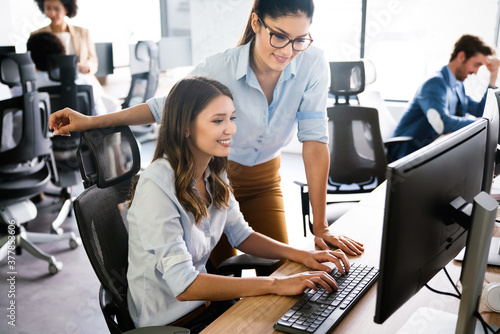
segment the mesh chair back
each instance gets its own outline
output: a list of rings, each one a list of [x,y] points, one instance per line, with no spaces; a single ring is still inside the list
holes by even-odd
[[[128,235],[126,217],[127,201],[130,197],[131,185],[133,177],[140,168],[140,157],[137,143],[128,127],[119,127],[110,129],[99,129],[82,132],[82,138],[78,153],[82,175],[86,188],[74,202],[75,215],[83,244],[92,266],[106,294],[113,302],[116,307],[118,327],[123,330],[134,328],[128,312],[126,295],[128,286],[126,276],[128,265]]]
[[[345,97],[345,104],[349,104],[349,97],[352,96],[357,95],[364,91],[365,87],[365,69],[363,61],[343,61],[341,62],[330,62],[330,76],[331,80],[330,87],[330,93],[334,95],[336,100],[335,104],[339,104],[339,97]]]
[[[372,189],[385,180],[385,172],[387,164],[384,147],[381,137],[377,110],[372,108],[344,105],[338,105],[327,109],[331,133],[329,185],[338,190],[343,185],[346,190],[350,188],[352,192],[364,192],[368,186]]]

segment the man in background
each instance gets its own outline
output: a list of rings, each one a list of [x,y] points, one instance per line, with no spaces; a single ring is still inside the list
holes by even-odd
[[[412,137],[411,141],[395,143],[389,150],[389,157],[393,161],[403,157],[427,145],[440,136],[457,130],[473,122],[476,117],[482,116],[486,99],[486,92],[479,102],[466,95],[463,82],[470,74],[477,74],[479,68],[485,64],[490,73],[489,87],[494,88],[500,63],[498,59],[494,57],[495,51],[483,42],[479,37],[471,35],[463,35],[456,42],[448,64],[424,82],[417,91],[413,100],[402,117],[395,131],[394,136],[407,136]]]

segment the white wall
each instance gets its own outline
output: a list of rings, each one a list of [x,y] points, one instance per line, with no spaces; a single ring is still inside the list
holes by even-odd
[[[18,52],[24,52],[26,49],[26,42],[29,36],[30,32],[48,23],[45,18],[45,16],[41,13],[36,4],[33,0],[2,0],[0,3],[0,45],[15,45]]]
[[[203,61],[206,57],[235,46],[243,32],[248,18],[253,0],[190,0],[191,26],[192,49],[193,57],[193,64],[197,64]]]

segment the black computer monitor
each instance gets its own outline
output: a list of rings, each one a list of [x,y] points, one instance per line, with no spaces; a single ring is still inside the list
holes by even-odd
[[[483,190],[489,194],[491,191],[492,183],[495,176],[498,175],[500,164],[497,165],[497,149],[500,138],[499,134],[500,130],[500,117],[499,113],[500,99],[500,90],[494,90],[489,88],[487,92],[487,96],[482,118],[488,120],[487,147],[483,183]]]
[[[477,283],[482,287],[487,256],[496,214],[496,206],[493,214],[483,214],[483,221],[477,217],[473,223],[468,216],[470,205],[480,193],[482,202],[486,195],[486,207],[498,204],[483,191],[483,180],[487,150],[488,120],[480,119],[475,122],[393,163],[388,166],[386,199],[375,317],[375,323],[382,323],[415,294],[438,272],[454,258],[466,244],[473,245],[476,253],[470,251],[469,258],[475,255],[475,259],[465,261],[463,271],[467,270],[467,264],[474,272],[461,277],[468,277],[467,286],[474,285],[463,304],[469,304],[467,310],[477,308]],[[488,225],[486,232],[481,230],[480,240],[467,240],[473,226],[477,229]],[[475,216],[486,211],[481,205],[474,205]],[[482,274],[473,266],[483,266]],[[472,315],[468,314],[465,318],[469,321]],[[455,209],[452,204],[460,203]]]

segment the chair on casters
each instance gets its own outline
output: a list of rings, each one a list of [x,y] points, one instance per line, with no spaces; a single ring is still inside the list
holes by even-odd
[[[52,145],[49,137],[48,120],[50,109],[50,102],[47,94],[37,92],[35,66],[32,61],[29,53],[21,54],[11,54],[0,55],[0,81],[10,86],[22,85],[23,95],[0,102],[0,131],[12,127],[13,145],[0,152],[0,214],[1,220],[7,228],[7,235],[1,239],[0,259],[8,256],[15,248],[18,254],[23,248],[36,257],[49,263],[49,273],[55,274],[62,269],[62,263],[58,261],[52,256],[42,251],[35,243],[44,243],[69,240],[71,249],[78,247],[78,239],[73,232],[57,234],[27,232],[23,224],[34,220],[37,215],[37,206],[29,199],[44,192],[52,178],[57,180],[58,176],[52,157]],[[11,124],[4,124],[7,115],[13,115]],[[59,214],[58,219],[65,218],[64,214]]]
[[[123,109],[131,107],[138,104],[144,103],[155,95],[158,85],[160,71],[158,45],[152,41],[139,41],[136,45],[133,54],[134,62],[142,68],[144,68],[143,72],[136,73],[132,74],[131,85],[127,96],[122,105]],[[133,132],[140,142],[156,139],[156,124],[148,124],[150,125],[130,126]]]
[[[94,115],[94,102],[93,89],[91,85],[82,85],[76,84],[78,55],[53,55],[48,58],[48,69],[49,77],[52,81],[59,82],[61,85],[43,87],[39,87],[37,91],[49,93],[52,112],[68,107],[73,109],[85,115]],[[54,156],[59,177],[58,181],[53,183],[57,188],[55,192],[45,192],[45,195],[55,197],[59,200],[52,205],[43,208],[44,211],[50,211],[56,209],[62,204],[62,211],[66,212],[66,216],[71,215],[72,211],[72,187],[81,184],[82,181],[80,176],[76,154],[80,138],[79,133],[75,132],[69,137],[63,136],[56,136],[52,137]],[[60,226],[65,217],[62,219],[54,222],[52,228],[57,233],[63,232]]]

